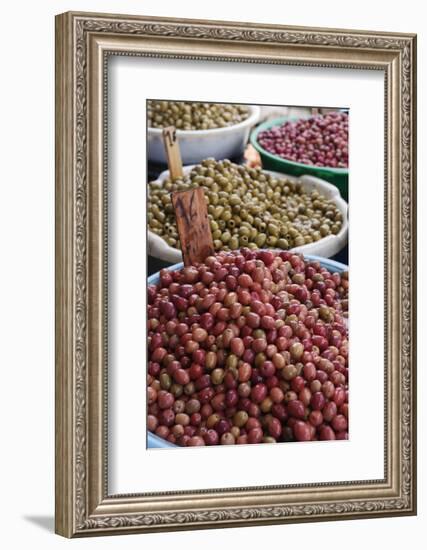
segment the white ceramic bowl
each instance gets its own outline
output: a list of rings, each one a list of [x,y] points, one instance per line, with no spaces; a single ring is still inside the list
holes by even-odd
[[[181,156],[183,164],[195,164],[200,162],[206,158],[212,157],[218,160],[237,157],[242,154],[247,143],[251,127],[257,123],[259,118],[260,110],[259,106],[248,106],[249,110],[249,115],[247,119],[237,124],[220,128],[204,130],[177,130],[177,138],[180,146]],[[162,129],[148,127],[148,159],[153,162],[167,164],[162,135]]]
[[[328,182],[313,176],[303,176],[299,177],[291,176],[276,172],[264,171],[275,176],[280,179],[286,179],[300,182],[304,190],[309,191],[317,190],[323,196],[334,201],[342,215],[343,221],[341,229],[337,235],[328,235],[315,242],[294,248],[291,250],[305,254],[321,256],[325,258],[329,258],[333,256],[343,249],[347,242],[348,236],[348,205],[341,197],[337,188]],[[182,261],[182,256],[181,251],[170,246],[159,236],[148,230],[148,254],[166,262],[177,263]],[[148,187],[148,194],[150,185],[162,185],[163,181],[168,177],[169,171],[165,171],[160,174],[158,179],[150,183]],[[183,168],[185,173],[190,172],[193,166],[187,166]]]

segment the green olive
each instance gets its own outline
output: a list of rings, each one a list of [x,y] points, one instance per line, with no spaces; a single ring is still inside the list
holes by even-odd
[[[162,227],[162,225],[160,221],[156,219],[152,219],[150,223],[151,227],[160,228]]]
[[[165,221],[166,217],[164,213],[164,212],[159,211],[155,213],[155,218],[161,223]]]
[[[280,231],[279,227],[271,223],[269,223],[267,229],[267,231],[269,234],[277,237],[278,236]]]
[[[226,361],[225,359],[225,364],[228,369],[236,369],[239,362],[239,358],[233,353],[230,353],[230,355],[228,355]]]
[[[241,411],[236,412],[233,417],[233,424],[238,427],[240,428],[244,427],[249,418],[249,416],[247,412],[243,410],[239,410]]]
[[[232,217],[232,214],[230,210],[226,210],[222,213],[221,218],[224,222],[228,222]]]
[[[184,392],[186,395],[190,395],[194,394],[195,390],[195,385],[192,381],[190,382],[184,386]]]
[[[253,242],[258,234],[258,232],[256,228],[252,227],[250,230],[250,234],[249,239]]]
[[[260,233],[255,237],[255,241],[256,245],[260,248],[263,247],[266,241],[267,237],[265,233]]]
[[[280,248],[285,250],[289,248],[289,244],[287,240],[288,239],[283,238],[279,238],[277,242],[277,246]]]
[[[232,194],[229,198],[229,203],[232,207],[233,206],[240,204],[241,200],[239,196],[236,194]]]
[[[163,372],[159,377],[161,388],[165,390],[169,390],[171,388],[172,382],[171,378],[167,372]]]
[[[217,206],[214,211],[214,218],[216,218],[216,219],[221,217],[224,211],[224,207],[222,206]]]
[[[176,383],[172,384],[169,390],[174,396],[175,398],[179,398],[183,393],[183,386],[178,384],[174,384]]]
[[[324,224],[320,226],[320,233],[322,237],[328,236],[327,235],[331,232],[330,231],[329,227],[325,224]]]
[[[233,236],[230,240],[228,244],[231,250],[236,250],[239,246],[239,241],[237,236]]]
[[[219,368],[214,368],[210,375],[211,376],[212,384],[217,385],[221,384],[223,380],[225,375],[225,371],[223,369]]]

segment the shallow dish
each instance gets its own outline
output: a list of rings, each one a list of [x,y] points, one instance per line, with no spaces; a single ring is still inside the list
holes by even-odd
[[[247,119],[239,123],[221,128],[217,128],[205,130],[177,130],[177,137],[180,148],[182,160],[183,164],[195,164],[200,162],[204,159],[210,157],[220,160],[227,158],[235,158],[241,156],[248,140],[250,129],[258,122],[260,111],[259,106],[248,106],[249,111],[249,115]],[[162,135],[162,129],[148,127],[147,133],[148,145],[148,157],[149,161],[162,164],[167,164]]]
[[[328,258],[333,256],[343,249],[347,242],[348,236],[348,206],[335,186],[321,179],[311,176],[303,176],[299,178],[278,172],[265,171],[279,178],[287,178],[293,181],[299,180],[305,190],[311,191],[316,190],[325,197],[334,201],[342,215],[343,221],[341,229],[337,235],[329,235],[320,239],[315,242],[291,249],[304,254],[312,254],[323,257]],[[181,251],[170,246],[161,237],[149,230],[148,231],[148,254],[163,261],[174,263],[182,261],[182,256]],[[148,187],[148,194],[150,185],[160,185],[169,175],[169,171],[164,171],[159,175],[158,179],[150,183]],[[194,166],[185,166],[184,172],[189,172]]]
[[[326,268],[331,271],[335,271],[340,273],[348,270],[348,266],[344,264],[325,258],[314,255],[304,255],[306,259],[313,261],[318,261],[322,267]],[[150,432],[147,432],[147,448],[182,448],[169,442]],[[159,273],[156,273],[148,277],[147,284],[157,284],[159,281]],[[171,271],[178,270],[183,267],[183,262],[165,268]]]
[[[263,168],[297,176],[306,175],[311,175],[328,181],[338,188],[342,197],[348,202],[348,168],[319,167],[300,163],[285,159],[279,156],[266,151],[258,142],[258,136],[260,132],[267,130],[273,127],[282,125],[284,122],[298,120],[297,118],[281,117],[261,124],[252,131],[250,139],[251,143],[261,156]]]

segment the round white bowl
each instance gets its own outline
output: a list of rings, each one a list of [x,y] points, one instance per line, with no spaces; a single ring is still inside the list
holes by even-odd
[[[209,157],[213,157],[217,160],[221,160],[227,158],[232,158],[240,156],[243,152],[248,140],[250,129],[258,122],[260,111],[259,106],[248,106],[249,112],[248,118],[240,123],[225,127],[205,130],[177,130],[176,134],[180,148],[181,156],[183,164],[196,164]],[[148,127],[148,160],[157,163],[167,164],[167,160],[162,135],[162,129]]]
[[[339,190],[333,185],[321,179],[311,176],[303,176],[299,177],[291,176],[276,172],[264,171],[271,174],[280,179],[286,179],[300,182],[304,190],[309,191],[317,190],[322,195],[328,199],[333,200],[342,215],[343,221],[342,226],[338,234],[324,237],[315,242],[293,248],[292,250],[300,253],[320,256],[325,258],[329,258],[340,252],[347,243],[348,235],[348,204],[340,195]],[[166,262],[177,263],[182,261],[182,256],[181,251],[170,246],[158,235],[148,230],[148,254]],[[159,175],[158,179],[150,183],[148,187],[148,195],[151,185],[162,185],[164,180],[168,177],[170,171],[164,171]],[[194,166],[184,166],[184,172],[188,174]]]

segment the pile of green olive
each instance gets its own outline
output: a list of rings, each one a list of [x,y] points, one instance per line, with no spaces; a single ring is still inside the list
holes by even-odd
[[[193,102],[157,100],[148,100],[147,111],[148,126],[152,128],[163,128],[169,126],[174,126],[180,130],[203,130],[221,128],[237,124],[247,119],[249,115],[249,111],[248,107],[241,105],[229,104]]]
[[[149,186],[148,224],[151,231],[164,239],[171,247],[180,248],[175,216],[170,193],[196,187],[202,187],[208,204],[208,212],[215,250],[235,250],[241,247],[256,248],[272,248],[289,249],[311,243],[329,235],[339,233],[342,225],[342,215],[334,202],[324,197],[316,190],[309,192],[305,191],[300,183],[276,177],[259,169],[235,164],[228,160],[218,161],[211,159],[206,159],[181,178],[173,180],[167,178],[161,183],[152,182]]]

